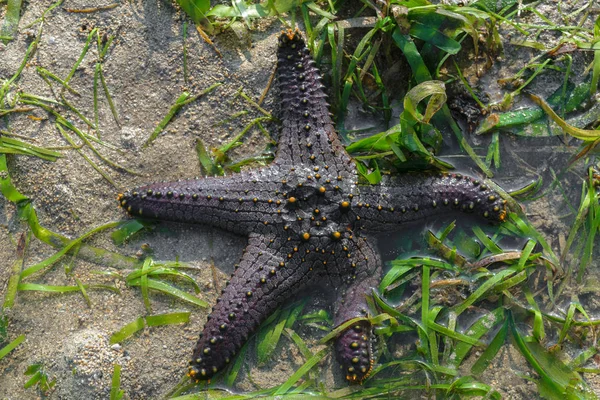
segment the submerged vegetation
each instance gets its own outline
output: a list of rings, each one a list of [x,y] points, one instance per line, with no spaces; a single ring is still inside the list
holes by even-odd
[[[596,399],[584,375],[598,373],[596,327],[600,322],[580,297],[597,292],[598,240],[600,221],[598,154],[600,109],[596,97],[600,71],[600,17],[592,22],[591,2],[585,3],[551,22],[536,9],[542,2],[493,1],[479,0],[462,7],[417,0],[377,2],[361,1],[353,8],[343,2],[274,0],[265,2],[234,1],[231,5],[213,5],[207,0],[177,0],[203,39],[221,56],[210,36],[229,29],[238,34],[252,29],[260,18],[280,19],[282,27],[302,24],[309,45],[322,70],[330,71],[331,103],[338,129],[365,182],[377,183],[384,174],[410,169],[450,169],[454,166],[439,154],[443,142],[454,141],[486,177],[493,177],[502,165],[502,141],[561,137],[571,158],[568,165],[556,166],[552,183],[544,185],[542,178],[514,194],[525,202],[558,191],[566,197],[571,225],[559,253],[522,214],[511,213],[507,222],[498,227],[436,226],[422,237],[429,249],[413,237],[400,239],[404,253],[393,261],[372,298],[371,322],[379,339],[375,369],[363,385],[332,390],[324,385],[317,365],[330,354],[329,346],[314,348],[301,333],[323,331],[322,344],[328,344],[346,325],[334,328],[327,311],[306,309],[304,300],[280,309],[264,323],[251,346],[246,345],[229,370],[194,395],[186,377],[169,393],[173,399],[244,398],[308,394],[316,398],[389,398],[417,391],[437,398],[502,397],[486,373],[509,348],[519,352],[532,374],[522,369],[514,374],[537,385],[539,396],[549,399]],[[122,151],[103,139],[99,102],[105,101],[116,124],[121,122],[109,89],[104,61],[110,56],[116,38],[98,27],[91,29],[69,74],[61,79],[48,65],[35,67],[54,97],[21,91],[17,84],[25,68],[30,68],[47,21],[55,12],[86,13],[109,10],[119,5],[87,9],[66,9],[59,0],[27,27],[19,26],[21,1],[8,1],[0,37],[8,43],[24,29],[36,29],[18,69],[0,79],[0,192],[13,206],[26,227],[11,236],[16,251],[0,316],[0,363],[26,340],[25,334],[9,330],[10,311],[24,291],[80,294],[91,308],[90,290],[120,291],[118,284],[84,284],[73,271],[78,257],[95,263],[101,268],[93,273],[137,289],[146,312],[111,335],[111,343],[125,343],[147,327],[189,322],[191,312],[209,305],[193,294],[201,291],[192,274],[194,267],[180,261],[155,261],[149,252],[132,257],[87,244],[88,239],[109,231],[116,246],[155,226],[144,220],[108,222],[72,239],[41,225],[31,199],[21,193],[12,179],[8,160],[34,156],[49,163],[77,152],[90,167],[117,188],[110,173],[138,174],[106,156],[103,150]],[[271,139],[265,125],[277,120],[263,105],[240,89],[237,93],[248,109],[230,116],[223,124],[260,113],[219,149],[208,149],[200,140],[195,145],[204,174],[221,175],[250,163],[266,163],[272,157],[270,146],[259,157],[231,162],[229,155],[253,129]],[[304,362],[283,384],[235,396],[218,388],[234,386],[252,350],[260,366],[277,356],[278,344],[284,341],[296,347]],[[516,73],[501,80],[503,96],[490,102],[476,85],[503,52],[502,29],[513,32],[510,45],[530,49],[532,55]],[[66,145],[60,148],[43,147],[11,130],[11,118],[24,112],[34,120],[43,111]],[[85,88],[93,93],[93,115],[86,116],[78,105],[79,94],[70,84],[85,57],[95,57],[92,86]],[[219,87],[217,83],[196,94],[185,91],[177,98],[155,130],[148,133],[145,145],[160,146],[160,134],[181,109]],[[370,129],[350,130],[348,110],[354,103],[383,123]],[[44,393],[55,387],[42,363],[34,363],[24,372],[31,377],[24,387],[36,386]],[[186,312],[153,314],[154,293],[161,292],[191,308]],[[450,109],[448,89],[478,110],[476,121],[459,126],[468,116]],[[578,204],[571,204],[562,179],[567,169],[580,173],[581,193]],[[33,239],[57,248],[53,255],[32,265],[25,252]],[[562,78],[552,94],[534,94],[535,82],[549,73]],[[43,272],[64,265],[66,285],[45,284]],[[121,366],[114,365],[110,398],[121,399]],[[183,24],[182,71],[187,82],[187,22]],[[390,64],[410,70],[399,84],[397,74],[386,73]],[[548,31],[559,36],[549,47],[537,39]],[[537,15],[544,23],[523,22],[522,15]],[[487,143],[487,149],[473,146],[472,135]],[[574,75],[575,61],[590,64],[579,68],[580,76]],[[524,98],[537,104],[517,109]]]

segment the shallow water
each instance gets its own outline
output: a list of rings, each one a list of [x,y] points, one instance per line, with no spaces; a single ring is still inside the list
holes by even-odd
[[[121,123],[117,124],[100,89],[99,98],[100,138],[117,149],[98,148],[116,162],[142,173],[139,177],[112,169],[93,157],[118,186],[113,187],[73,150],[63,152],[65,156],[53,163],[22,156],[10,157],[9,169],[17,189],[31,198],[42,225],[73,238],[102,223],[127,218],[117,207],[116,194],[123,189],[158,180],[175,180],[200,175],[194,141],[199,137],[209,149],[226,143],[259,113],[235,94],[241,88],[255,100],[263,93],[275,64],[276,37],[281,28],[278,20],[263,20],[249,36],[252,45],[228,31],[214,37],[222,59],[190,28],[187,42],[190,82],[184,81],[182,55],[182,27],[185,17],[166,2],[132,1],[111,10],[86,15],[55,11],[46,20],[38,51],[17,82],[21,91],[51,98],[53,94],[33,68],[39,64],[61,77],[67,76],[93,26],[116,38],[102,66]],[[36,389],[24,389],[27,366],[42,362],[49,376],[58,379],[51,398],[107,399],[114,362],[123,366],[121,387],[130,399],[160,398],[179,382],[208,310],[182,303],[160,293],[151,293],[152,314],[191,310],[190,323],[149,328],[118,345],[110,345],[109,336],[146,312],[139,289],[127,287],[122,279],[93,273],[99,270],[123,274],[129,271],[67,257],[48,271],[31,277],[28,281],[53,285],[75,285],[74,277],[85,283],[100,283],[117,286],[121,293],[89,289],[91,308],[80,294],[48,294],[37,292],[19,292],[14,308],[8,312],[8,341],[24,333],[27,340],[0,363],[0,397],[10,399],[37,398]],[[569,162],[577,148],[557,137],[531,139],[501,134],[502,166],[493,179],[506,189],[516,189],[541,175],[546,196],[524,204],[529,221],[541,232],[559,256],[574,219],[587,165],[599,162],[594,156],[569,168]],[[158,224],[153,231],[138,236],[123,246],[115,246],[106,232],[93,237],[88,243],[135,258],[149,248],[155,260],[181,260],[196,268],[190,271],[202,289],[198,297],[212,305],[244,249],[245,239],[219,230],[178,224]],[[304,363],[298,350],[286,342],[265,365],[256,366],[250,354],[234,390],[249,391],[282,383]],[[537,395],[535,385],[512,372],[532,373],[523,358],[512,346],[507,346],[480,379],[496,388],[505,398],[524,399]],[[48,113],[39,110],[0,119],[0,129],[25,136],[41,146],[66,146]],[[14,205],[0,197],[0,260],[0,288],[4,288],[16,257],[16,243],[22,233],[28,234],[26,224],[19,220]],[[406,227],[406,231],[379,239],[383,260],[395,259],[397,253],[419,255],[425,251],[423,228],[441,229],[447,221],[438,220]],[[97,52],[94,44],[70,83],[82,96],[66,95],[84,115],[93,118],[93,79]],[[196,94],[217,81],[224,85],[182,110],[150,147],[141,146],[184,89]],[[0,45],[0,77],[7,78],[17,69],[37,27],[22,32],[8,46]],[[236,161],[262,152],[268,140],[255,129],[230,156]],[[453,137],[449,136],[441,156],[465,173],[478,174],[469,158],[460,153]],[[333,358],[328,356],[318,372],[327,389],[346,386]],[[57,251],[32,238],[27,249],[25,266],[34,265]],[[580,300],[592,318],[597,317],[599,304],[592,288],[585,285]],[[26,5],[20,26],[33,22],[51,2],[41,1]],[[505,58],[515,57],[514,65],[494,68],[493,74],[506,74],[530,57],[509,46]],[[323,332],[309,327],[297,328],[315,353]],[[537,81],[532,89],[545,96],[557,86],[555,75]],[[407,334],[391,347],[401,355],[415,343],[415,337]],[[485,154],[490,136],[468,136],[479,154]],[[589,267],[586,282],[598,281],[598,256]],[[229,124],[217,124],[236,112],[250,109],[250,114]],[[306,311],[327,308],[327,299],[317,296]],[[272,90],[262,106],[268,110],[277,108]],[[577,54],[573,69],[579,74],[585,65]],[[506,241],[507,248],[520,248],[522,240]],[[564,293],[574,293],[582,287],[572,283]],[[63,268],[71,262],[74,276],[67,276]],[[354,123],[350,114],[347,129],[363,127]],[[269,133],[276,135],[277,124],[268,124]],[[600,390],[594,376],[589,377],[591,387]],[[468,226],[460,216],[460,228],[467,232]],[[551,188],[556,175],[561,186]],[[573,356],[577,349],[566,349]],[[475,361],[473,356],[464,367]]]

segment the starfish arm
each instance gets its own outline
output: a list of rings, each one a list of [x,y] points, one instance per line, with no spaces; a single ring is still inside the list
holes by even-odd
[[[337,326],[355,317],[366,317],[368,313],[367,297],[371,296],[373,288],[376,288],[381,277],[382,269],[381,261],[375,244],[364,238],[354,237],[350,246],[352,257],[350,261],[356,272],[351,278],[351,283],[340,291],[338,300],[336,302],[334,324]],[[348,328],[337,337],[335,344],[335,353],[348,381],[360,383],[369,375],[374,361],[373,357],[371,324],[367,321],[361,321]]]
[[[352,208],[362,228],[371,231],[386,231],[397,230],[400,224],[423,219],[436,215],[457,211],[469,212],[493,222],[500,222],[504,220],[506,215],[506,203],[499,194],[477,179],[459,174],[441,173],[437,174],[429,173],[415,173],[385,179],[379,186],[362,186],[360,200]]]
[[[245,234],[252,232],[268,232],[273,224],[279,220],[277,210],[280,202],[277,189],[281,186],[278,173],[270,167],[244,172],[225,177],[209,177],[201,179],[154,183],[134,189],[118,196],[120,206],[133,216],[180,222],[206,224],[236,233]]]
[[[280,100],[282,128],[275,163],[282,164],[296,165],[300,163],[322,165],[328,165],[341,173],[345,171],[354,174],[355,168],[350,158],[339,141],[329,114],[328,106],[319,71],[311,57],[309,51],[301,37],[299,32],[286,31],[279,37],[278,64],[278,87],[280,94]]]
[[[280,238],[280,235],[257,235],[251,234],[249,243],[239,264],[208,318],[194,350],[189,369],[189,376],[196,381],[209,379],[228,364],[264,320],[289,298],[307,286],[311,281],[309,264],[301,262],[299,257],[291,256],[299,249],[294,244]]]

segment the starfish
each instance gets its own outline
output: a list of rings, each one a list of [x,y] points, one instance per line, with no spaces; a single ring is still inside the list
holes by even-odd
[[[474,213],[490,221],[502,221],[506,216],[505,200],[481,181],[458,174],[438,173],[407,174],[396,177],[386,177],[380,185],[359,185],[356,166],[340,142],[334,129],[319,72],[299,32],[287,31],[280,35],[278,55],[278,82],[282,112],[282,126],[275,159],[270,165],[228,176],[150,184],[119,195],[120,205],[132,215],[156,219],[210,225],[248,237],[248,244],[239,263],[209,316],[193,352],[188,374],[194,381],[207,380],[226,367],[251,335],[268,316],[297,293],[310,287],[326,285],[335,290],[334,322],[337,326],[355,317],[368,316],[367,298],[381,277],[382,267],[375,239],[376,233],[400,230],[405,223],[458,210]],[[335,354],[349,382],[361,382],[369,375],[374,361],[371,346],[373,340],[370,323],[363,320],[340,333],[335,342]]]

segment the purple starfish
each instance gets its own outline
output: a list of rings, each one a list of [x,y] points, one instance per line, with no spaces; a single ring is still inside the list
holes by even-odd
[[[359,185],[356,166],[339,141],[330,118],[319,73],[299,33],[287,31],[279,37],[278,66],[283,126],[275,159],[269,166],[228,176],[147,185],[118,196],[121,206],[132,215],[158,219],[211,225],[249,237],[249,241],[239,264],[208,318],[193,353],[189,368],[189,376],[196,381],[209,379],[226,366],[263,321],[281,305],[303,289],[325,285],[335,291],[334,322],[338,325],[359,316],[367,316],[366,298],[380,280],[382,267],[374,237],[379,232],[399,230],[404,223],[459,209],[474,213],[491,221],[502,221],[506,216],[505,203],[499,195],[477,180],[457,174],[412,174],[386,178],[377,186]],[[363,321],[343,331],[336,340],[335,353],[349,381],[362,382],[370,372],[373,364],[371,325]]]

